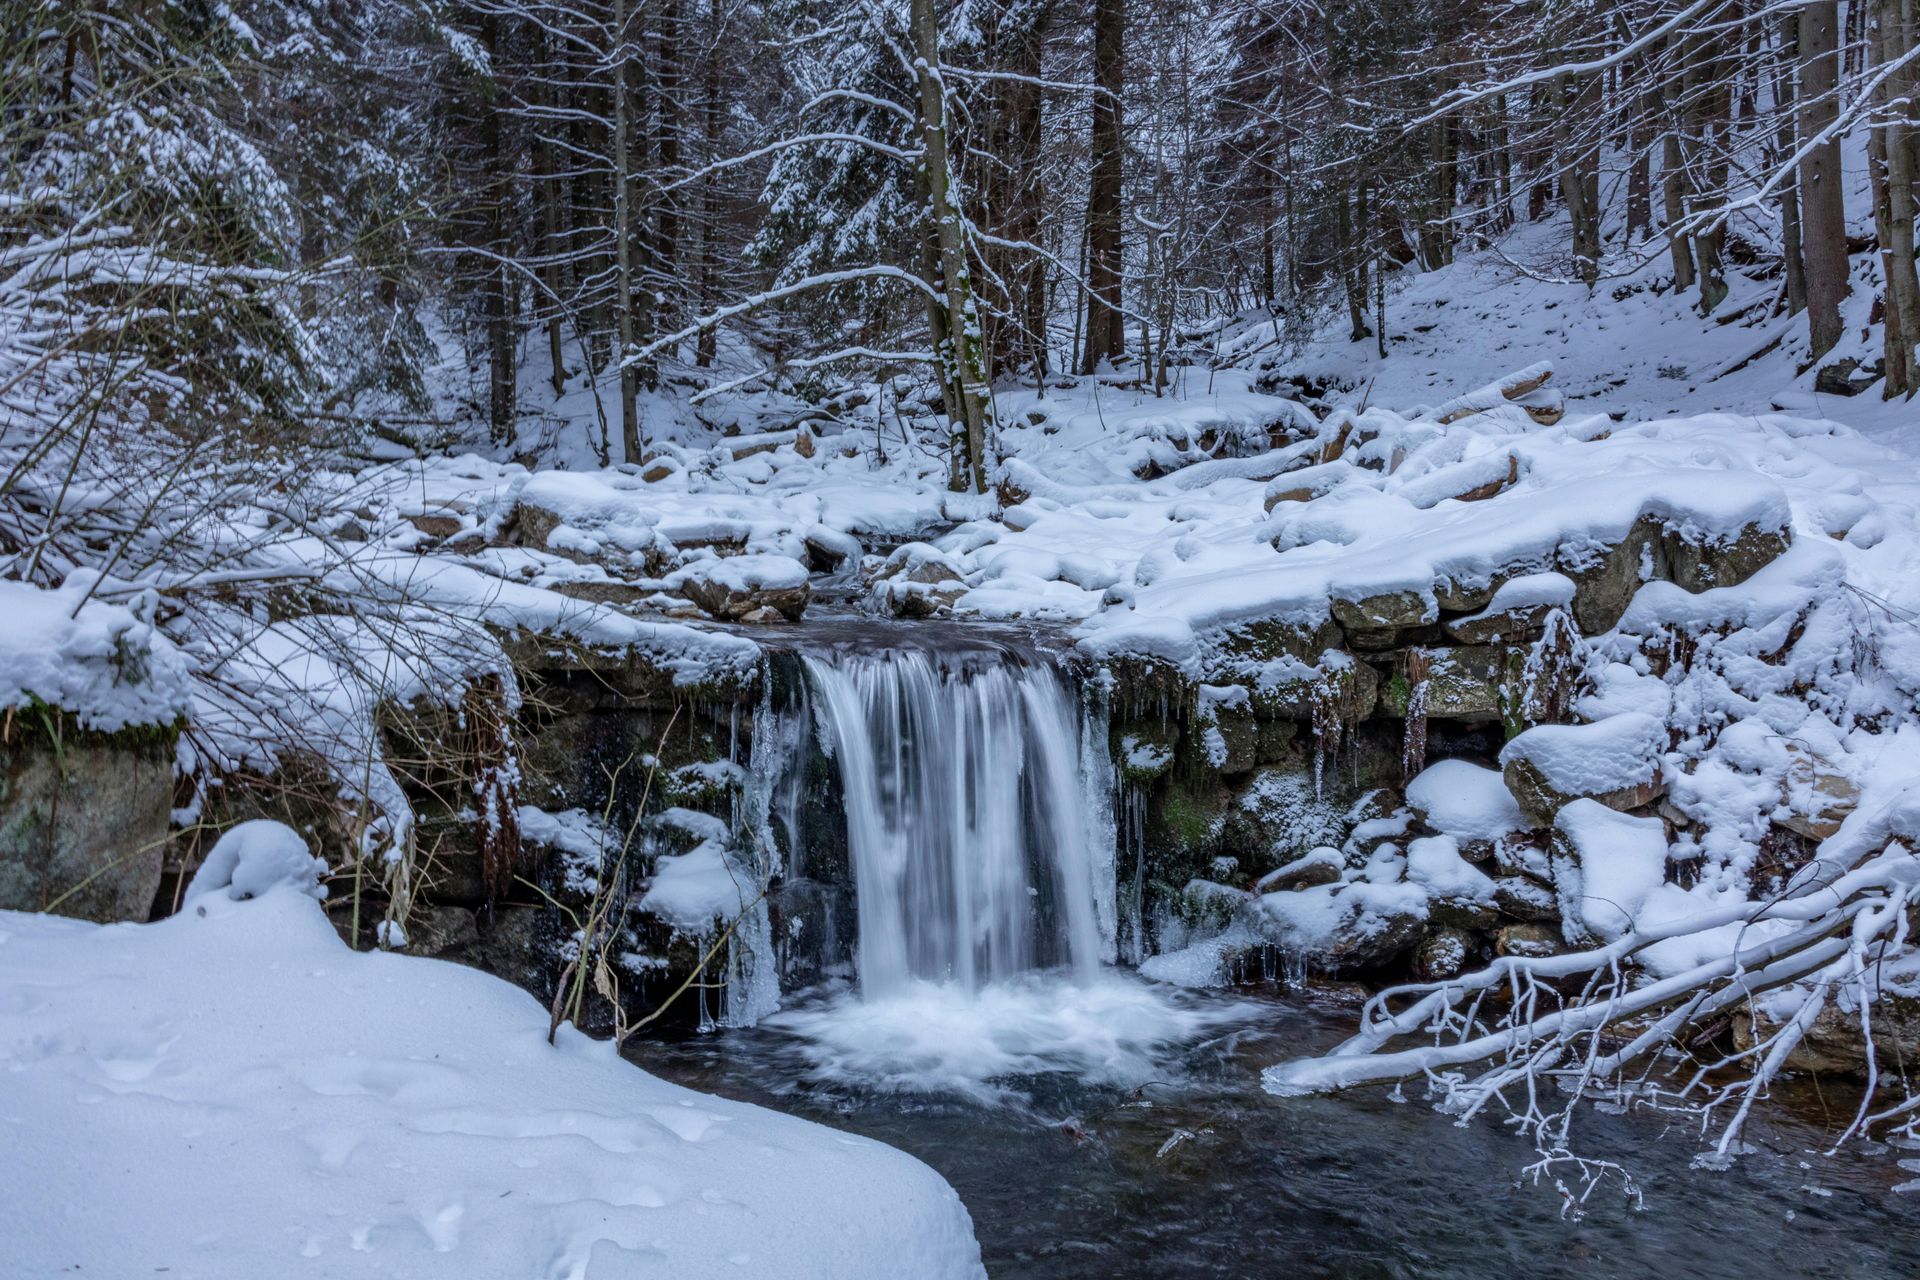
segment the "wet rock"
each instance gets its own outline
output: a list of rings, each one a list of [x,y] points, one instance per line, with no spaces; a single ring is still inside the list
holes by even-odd
[[[1497,955],[1527,958],[1539,958],[1557,954],[1565,949],[1558,929],[1545,924],[1533,923],[1517,923],[1500,927],[1494,935],[1494,948]]]
[[[1415,948],[1410,962],[1412,973],[1416,980],[1424,982],[1444,981],[1458,977],[1464,972],[1476,946],[1473,935],[1463,930],[1442,925],[1430,930]]]

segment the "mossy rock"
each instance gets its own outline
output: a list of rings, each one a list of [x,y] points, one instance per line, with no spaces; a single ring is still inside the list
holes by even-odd
[[[160,884],[169,834],[175,744],[180,726],[136,726],[114,733],[84,731],[58,710],[35,705],[15,710],[8,743],[0,744],[0,909],[46,911],[101,922],[148,919]]]

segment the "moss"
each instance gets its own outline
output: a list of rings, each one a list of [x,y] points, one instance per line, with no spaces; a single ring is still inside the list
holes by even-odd
[[[1411,685],[1404,671],[1396,670],[1386,686],[1385,706],[1396,716],[1404,716],[1411,701],[1412,691]]]
[[[1159,808],[1158,817],[1174,843],[1185,850],[1203,846],[1209,842],[1214,833],[1215,820],[1213,815],[1192,797],[1179,788],[1171,788],[1166,794]]]
[[[171,752],[185,727],[185,718],[163,723],[137,724],[110,731],[82,727],[75,715],[30,695],[25,702],[0,714],[4,730],[0,735],[0,761],[47,749],[59,754],[79,747],[125,750],[146,753]]]

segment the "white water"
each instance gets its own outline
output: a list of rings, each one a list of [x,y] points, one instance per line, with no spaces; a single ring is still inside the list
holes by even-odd
[[[1051,667],[1008,662],[968,666],[918,649],[871,653],[838,652],[805,659],[824,743],[835,760],[843,790],[858,917],[856,964],[861,995],[872,999],[898,994],[916,981],[951,982],[967,992],[1041,968],[1063,967],[1088,980],[1112,957],[1112,836],[1106,801],[1110,774],[1088,775],[1082,742],[1084,716],[1066,683]]]
[[[805,658],[814,732],[833,761],[842,791],[856,906],[855,990],[813,994],[763,1022],[799,1040],[817,1078],[871,1088],[957,1094],[985,1102],[1017,1102],[1025,1079],[1060,1072],[1092,1084],[1137,1084],[1165,1076],[1167,1051],[1240,1016],[1238,1006],[1199,1007],[1176,991],[1112,970],[1116,936],[1114,782],[1102,713],[1082,707],[1067,679],[1053,667],[998,654],[947,655],[908,648],[876,651],[839,650]],[[791,770],[769,801],[784,807],[792,830]]]

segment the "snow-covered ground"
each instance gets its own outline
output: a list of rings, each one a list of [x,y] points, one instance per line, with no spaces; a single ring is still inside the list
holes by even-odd
[[[546,1012],[527,993],[479,972],[439,961],[348,951],[302,884],[300,841],[284,828],[254,823],[247,844],[211,861],[180,915],[155,924],[96,926],[45,916],[0,912],[0,1149],[0,1271],[14,1277],[167,1275],[195,1280],[261,1280],[265,1277],[503,1277],[580,1280],[620,1277],[813,1277],[819,1280],[959,1280],[983,1275],[968,1213],[944,1181],[920,1162],[878,1143],[659,1081],[567,1026],[549,1047]]]

